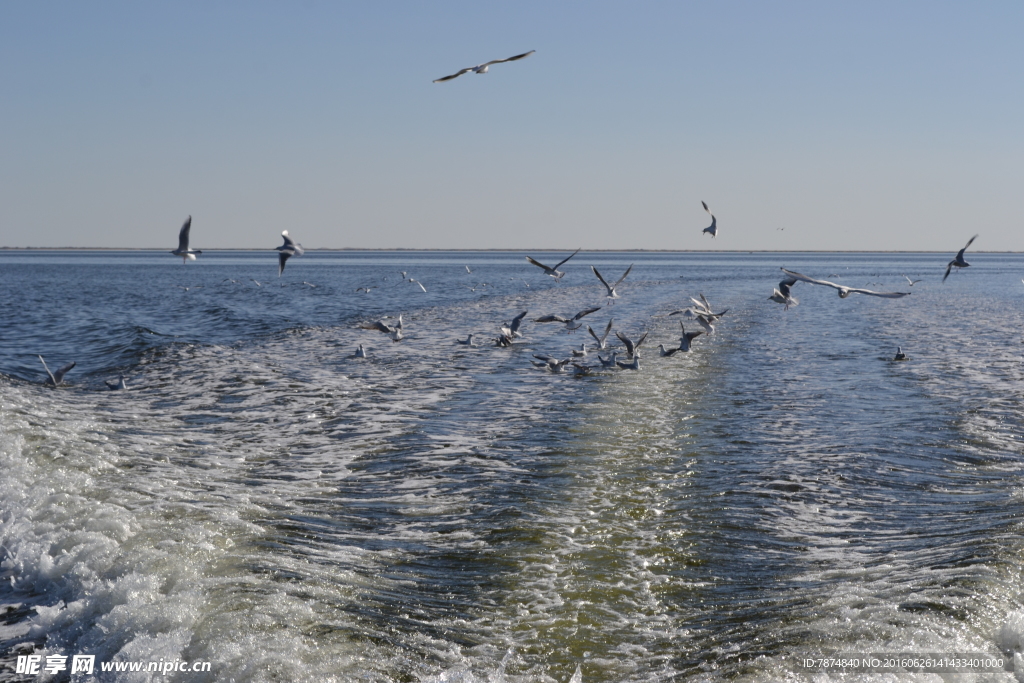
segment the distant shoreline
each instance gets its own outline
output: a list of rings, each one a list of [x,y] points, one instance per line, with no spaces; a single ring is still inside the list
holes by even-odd
[[[588,249],[581,253],[669,253],[688,254],[715,253],[741,254],[774,253],[869,253],[892,254],[943,254],[952,253],[947,250],[829,250],[795,249],[752,250],[746,249],[722,250],[637,249]],[[474,253],[544,253],[564,251],[572,251],[572,249],[552,247],[536,248],[531,247],[523,248],[493,249],[439,248],[308,248],[304,250],[308,253],[315,252],[451,252]],[[108,252],[170,252],[164,248],[82,247],[20,247],[0,246],[0,252],[49,251]],[[274,248],[211,248],[203,251],[211,254],[219,252],[274,252]],[[1024,251],[988,251],[972,249],[972,253],[1005,254],[1024,254]]]

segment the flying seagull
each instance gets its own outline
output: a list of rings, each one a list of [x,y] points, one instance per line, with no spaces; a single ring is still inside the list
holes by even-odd
[[[571,318],[566,318],[556,315],[550,315],[535,319],[532,321],[538,323],[559,322],[564,323],[566,328],[567,332],[571,333],[578,329],[583,325],[579,320],[583,317],[599,310],[602,307],[593,307],[581,311]]]
[[[622,276],[614,284],[610,285],[606,281],[595,267],[591,266],[592,270],[597,277],[606,288],[607,290],[607,298],[614,299],[620,297],[616,290],[616,289],[629,274],[633,266],[632,263]]]
[[[400,315],[396,325],[392,326],[380,321],[373,323],[366,323],[359,326],[363,329],[378,330],[391,336],[393,342],[397,342],[403,339],[403,331],[402,316]]]
[[[782,270],[788,275],[798,280],[807,282],[813,284],[828,286],[838,290],[839,298],[845,298],[852,293],[859,293],[867,295],[888,298],[900,298],[909,295],[909,293],[899,292],[876,292],[872,290],[848,287],[823,280],[817,280],[783,268]]]
[[[913,286],[916,283],[922,281],[921,279],[913,280],[912,280],[907,276],[904,273],[904,278],[908,280],[909,286]]]
[[[426,293],[427,291],[422,283],[412,278],[409,278],[408,281],[417,285],[418,285],[422,292]]]
[[[640,347],[647,338],[649,331],[645,333],[635,342],[618,332],[616,334],[620,341],[625,345],[627,352],[630,356],[635,356]]]
[[[51,372],[42,356],[38,356],[44,367],[48,376],[48,380],[44,383],[55,387],[60,385],[63,381],[64,375],[76,366],[76,362],[72,362],[58,369],[56,373]]]
[[[188,260],[196,260],[196,255],[201,254],[202,250],[189,250],[189,239],[191,224],[191,216],[189,216],[184,223],[179,233],[179,244],[178,248],[170,252],[174,255],[183,257],[183,264]]]
[[[798,279],[794,277],[790,277],[780,282],[777,289],[773,289],[773,295],[767,298],[777,303],[784,304],[784,310],[788,310],[789,307],[798,305],[798,301],[791,293],[791,287],[797,283]]]
[[[702,200],[702,205],[712,218],[712,224],[701,232],[706,233],[710,233],[714,239],[717,235],[717,220],[713,213],[711,212],[706,203]]]
[[[680,322],[681,332],[680,344],[677,348],[669,349],[665,349],[664,345],[658,345],[662,356],[670,356],[677,352],[690,352],[692,340],[705,333],[701,331],[687,333],[684,328],[682,322]]]
[[[599,336],[588,324],[588,331],[598,344],[597,348],[600,350],[604,350],[607,346],[606,341],[613,324],[613,319],[610,319],[602,335]]]
[[[971,245],[978,235],[976,233],[957,254],[954,260],[949,262],[943,278],[943,283],[950,273],[952,267],[961,268],[970,266],[964,259],[964,251]]]
[[[558,281],[565,275],[565,273],[557,269],[578,253],[581,249],[581,248],[561,261],[552,268],[545,265],[528,256],[525,258],[531,263],[543,269],[547,275],[549,275]]]
[[[536,50],[531,51],[508,58],[504,59],[494,60],[475,66],[462,69],[451,75],[440,78],[433,81],[435,83],[450,81],[466,73],[471,72],[479,74],[487,73],[490,66],[494,64],[509,62],[521,59],[533,54]]]
[[[288,230],[281,232],[284,239],[284,244],[276,248],[279,252],[279,278],[283,272],[287,260],[292,256],[301,256],[305,253],[301,245],[295,242],[289,235]]]

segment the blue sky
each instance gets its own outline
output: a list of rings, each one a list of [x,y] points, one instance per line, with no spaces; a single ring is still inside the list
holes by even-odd
[[[285,228],[307,247],[431,248],[882,249],[957,251],[974,232],[976,250],[1024,250],[1021,199],[1024,171],[1024,3],[566,2],[327,3],[326,2],[4,3],[0,13],[0,246],[176,247],[176,230],[191,213],[193,248],[273,248]],[[438,85],[431,81],[463,67],[535,49],[532,57]],[[720,233],[714,242],[700,231],[709,224],[701,199],[717,214]]]

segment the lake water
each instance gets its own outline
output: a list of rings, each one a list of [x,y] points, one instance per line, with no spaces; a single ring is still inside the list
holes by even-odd
[[[967,253],[971,267],[940,281],[950,254],[580,252],[559,284],[512,252],[306,252],[278,277],[275,252],[210,252],[185,265],[164,252],[11,251],[0,256],[0,680],[48,680],[13,673],[17,654],[96,655],[96,661],[210,661],[207,674],[98,673],[97,680],[374,681],[774,681],[801,677],[800,659],[832,652],[985,653],[1007,660],[1001,671],[956,680],[1014,680],[1013,661],[1024,680],[1024,282],[1024,255]],[[617,370],[580,377],[535,368],[533,353],[562,357],[592,337],[530,320],[548,314],[571,316],[590,305],[603,308],[582,320],[600,331],[608,323],[632,339],[649,330],[638,371]],[[702,292],[725,316],[686,353],[660,358],[656,345],[677,346],[680,317],[666,317]],[[901,299],[880,299],[799,283],[790,310],[768,300],[782,267],[857,287],[913,293]],[[525,310],[524,337],[512,349],[493,346],[499,326]],[[406,338],[399,343],[358,325],[401,314]],[[75,360],[61,388],[46,387],[38,353],[54,368]],[[615,279],[635,263],[613,304],[589,268]],[[877,674],[817,673],[814,680],[881,680]],[[108,391],[103,383],[124,373],[130,391]],[[479,348],[454,344],[471,332],[480,336]],[[890,679],[941,680],[936,674],[901,674]],[[568,254],[530,253],[550,265]],[[911,360],[891,361],[899,345]],[[360,343],[369,357],[350,357]]]

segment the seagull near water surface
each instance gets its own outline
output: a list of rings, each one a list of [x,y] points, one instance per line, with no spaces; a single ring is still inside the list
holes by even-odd
[[[609,285],[608,283],[594,266],[591,266],[593,272],[605,287],[607,291],[607,298],[614,299],[619,297],[616,288],[621,284],[631,271],[633,264],[631,264],[620,278],[613,284]]]
[[[852,293],[856,293],[885,298],[901,298],[910,294],[906,292],[880,292],[859,288],[854,288],[841,285],[824,280],[819,280],[805,276],[795,272],[782,268],[783,272],[795,279],[813,284],[831,287],[837,290],[840,298],[845,298]],[[788,281],[783,281],[780,286],[786,282]]]
[[[284,239],[284,244],[276,248],[279,253],[279,278],[282,274],[287,260],[292,256],[303,256],[304,250],[301,245],[294,241],[289,235],[288,231],[284,230],[281,234]]]
[[[479,74],[487,73],[491,65],[508,62],[516,61],[527,57],[535,52],[534,50],[504,59],[492,60],[488,62],[471,67],[464,68],[453,74],[434,80],[434,83],[446,82],[454,79],[466,73],[471,72]]]
[[[189,216],[184,223],[179,233],[179,247],[169,253],[183,258],[183,264],[190,260],[196,260],[196,256],[203,252],[200,250],[189,250],[189,242],[191,223],[191,216]]]
[[[564,323],[568,333],[574,332],[582,326],[581,319],[585,316],[595,312],[601,309],[601,307],[593,307],[581,311],[571,318],[567,318],[557,315],[550,315],[535,319],[533,322],[538,323],[559,322]]]
[[[41,355],[38,355],[39,358],[47,372],[48,378],[45,382],[45,384],[55,387],[60,385],[63,381],[64,375],[76,366],[76,362],[69,363],[58,369],[55,373],[51,372],[45,361]]]
[[[966,250],[978,236],[977,234],[971,238],[964,247],[959,251],[954,259],[948,263],[943,279],[943,283],[949,275],[953,267],[962,268],[969,267],[970,264],[965,261],[964,254]]]

